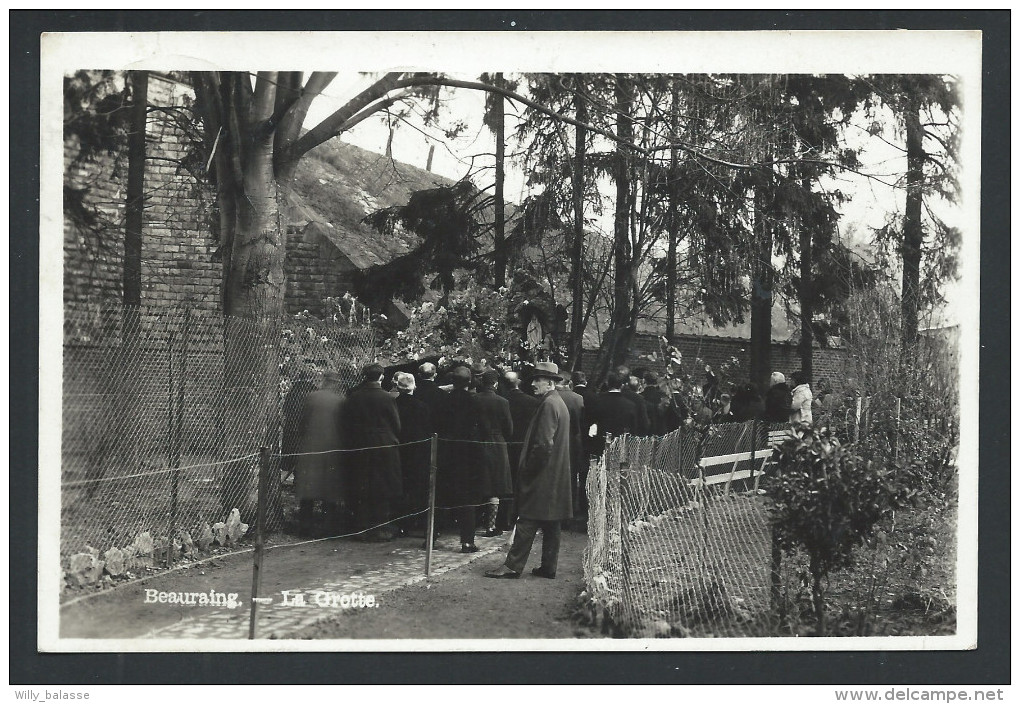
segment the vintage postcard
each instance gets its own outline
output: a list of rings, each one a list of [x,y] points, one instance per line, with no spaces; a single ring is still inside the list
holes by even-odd
[[[206,32],[45,34],[41,42],[39,650],[47,652],[639,650],[966,650],[977,643],[977,423],[981,33],[971,31],[509,32]]]

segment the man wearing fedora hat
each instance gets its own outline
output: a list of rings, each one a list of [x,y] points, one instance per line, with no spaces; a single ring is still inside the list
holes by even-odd
[[[541,565],[531,571],[533,575],[555,579],[560,541],[561,522],[573,518],[570,470],[570,419],[566,405],[556,390],[556,382],[562,380],[557,365],[551,362],[538,362],[533,370],[531,383],[541,401],[525,433],[519,464],[517,494],[519,516],[513,542],[504,564],[497,569],[484,573],[487,578],[517,578],[523,572],[538,530],[543,532]]]

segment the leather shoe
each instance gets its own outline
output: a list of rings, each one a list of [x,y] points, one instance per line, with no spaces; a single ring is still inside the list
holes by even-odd
[[[479,548],[473,544],[462,544],[461,553],[474,553],[479,552]]]
[[[498,537],[503,535],[504,531],[500,529],[496,529],[492,530],[487,530],[482,536],[489,538],[494,537]]]
[[[541,567],[537,567],[532,569],[532,575],[549,579],[555,579],[555,573],[551,573],[547,571]]]
[[[520,577],[520,573],[514,571],[502,565],[500,568],[485,573],[484,576],[489,578],[506,579],[516,579]]]

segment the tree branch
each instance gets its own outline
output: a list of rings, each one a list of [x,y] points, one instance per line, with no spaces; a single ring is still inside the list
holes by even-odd
[[[367,106],[383,97],[392,90],[399,87],[407,87],[398,85],[399,77],[404,74],[397,72],[392,72],[387,74],[352,99],[346,104],[308,132],[295,142],[286,156],[290,159],[295,159],[343,131],[343,125],[351,118],[359,113]]]
[[[290,106],[287,112],[281,117],[276,132],[274,150],[274,167],[279,174],[286,163],[290,160],[294,145],[300,135],[300,131],[312,102],[333,80],[337,74],[336,72],[313,72],[297,98]]]

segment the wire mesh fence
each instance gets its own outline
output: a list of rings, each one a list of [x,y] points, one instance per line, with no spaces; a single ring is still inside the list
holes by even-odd
[[[765,501],[757,489],[757,482],[770,460],[770,447],[784,436],[783,427],[751,423],[714,425],[703,431],[683,428],[661,437],[619,437],[612,439],[589,473],[587,488],[589,501],[588,544],[584,558],[584,574],[589,597],[604,619],[624,634],[640,637],[707,636],[716,637],[766,635],[774,590],[787,576],[773,556],[771,534]]]
[[[294,327],[292,318],[258,320],[226,317],[192,309],[110,307],[66,311],[64,321],[61,468],[61,556],[66,566],[74,556],[91,555],[93,577],[101,554],[117,548],[117,569],[105,568],[115,577],[123,554],[149,564],[216,544],[236,542],[255,517],[260,447],[278,447],[282,437],[282,402],[295,374],[337,367],[350,371],[375,356],[371,327],[315,322],[315,347],[295,346],[284,332]],[[282,527],[288,498],[280,481],[271,481],[266,508],[266,528],[271,531]],[[280,477],[278,458],[274,458],[273,477]]]

